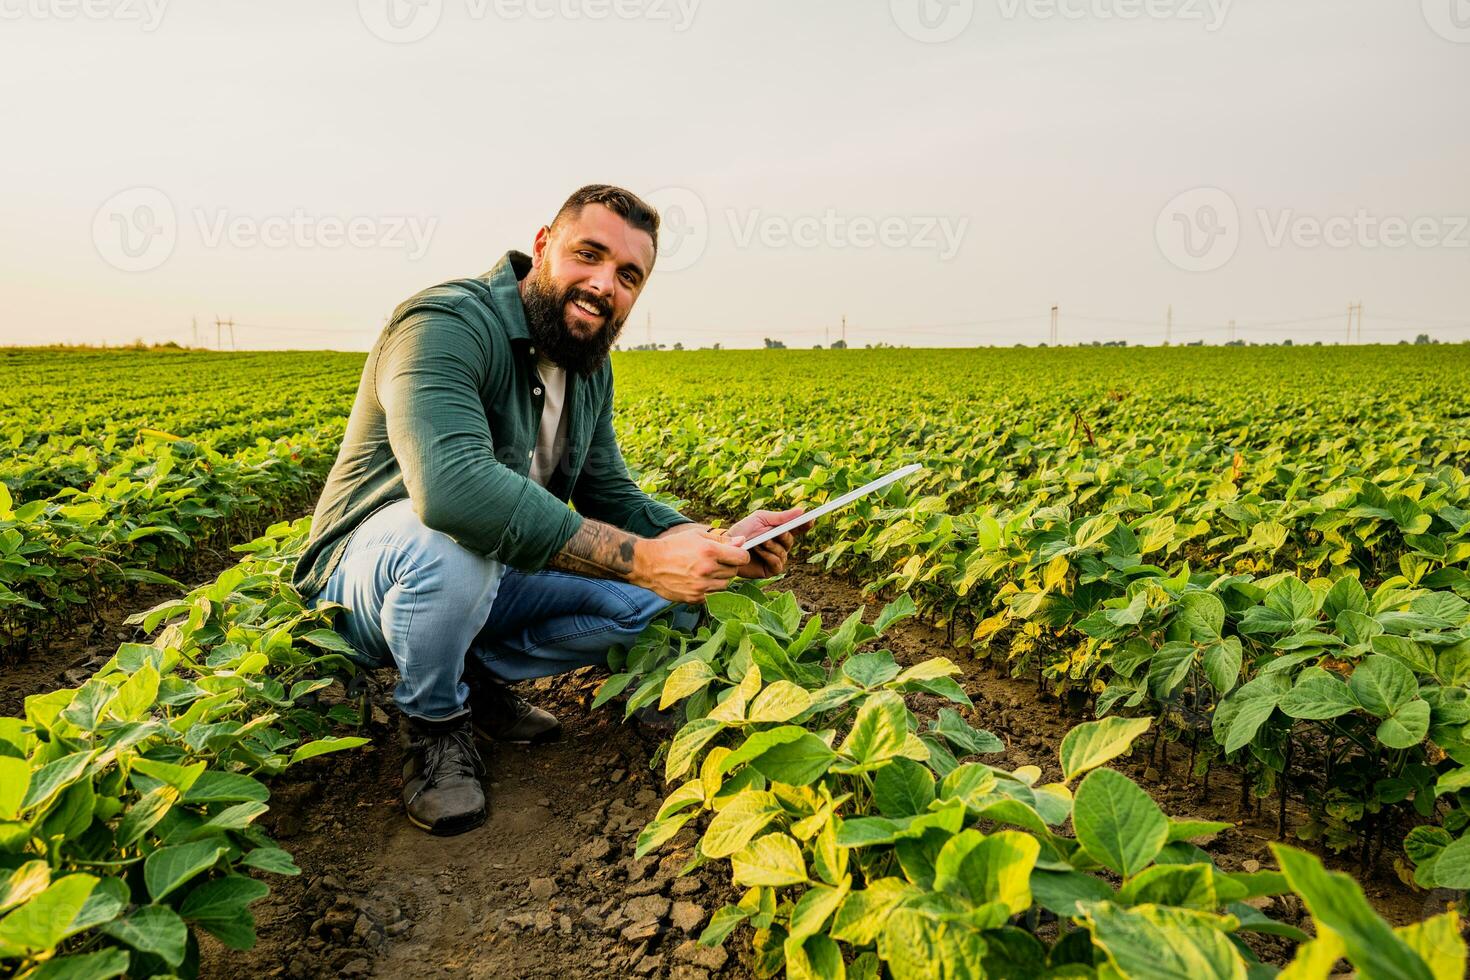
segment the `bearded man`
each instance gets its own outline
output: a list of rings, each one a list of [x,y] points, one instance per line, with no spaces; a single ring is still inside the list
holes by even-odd
[[[559,721],[513,694],[507,684],[605,662],[612,645],[631,645],[653,617],[673,603],[698,604],[738,576],[761,578],[782,572],[793,538],[788,533],[748,551],[741,542],[800,513],[759,511],[721,534],[646,496],[629,477],[613,429],[613,375],[608,355],[655,265],[659,217],[633,193],[608,185],[590,185],[575,192],[535,238],[531,256],[510,250],[485,276],[432,286],[398,307],[367,358],[340,451],[317,505],[310,540],[295,573],[295,584],[307,599],[344,605],[336,624],[366,666],[396,665],[400,678],[394,692],[407,752],[402,795],[410,821],[431,833],[449,835],[471,830],[486,820],[484,772],[474,736],[535,744],[560,735]]]

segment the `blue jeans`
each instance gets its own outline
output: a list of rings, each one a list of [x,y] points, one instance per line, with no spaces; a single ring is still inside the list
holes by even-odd
[[[401,676],[393,697],[403,713],[425,720],[447,720],[465,713],[468,689],[463,679],[467,655],[476,657],[498,680],[509,682],[550,675],[588,665],[604,665],[612,645],[630,646],[669,601],[650,591],[631,585],[554,571],[523,573],[462,547],[449,536],[424,526],[407,498],[376,511],[351,534],[342,559],[316,598],[348,607],[337,617],[336,628],[359,652],[359,661],[370,668],[394,664]]]

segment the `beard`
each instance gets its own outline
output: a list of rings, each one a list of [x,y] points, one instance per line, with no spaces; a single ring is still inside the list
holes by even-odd
[[[527,278],[521,293],[529,332],[534,346],[551,361],[566,370],[587,377],[598,371],[607,360],[610,351],[626,321],[612,319],[612,303],[574,286],[559,289],[544,265]],[[574,300],[579,300],[603,316],[603,325],[594,335],[584,338],[577,336],[568,322],[567,304]]]

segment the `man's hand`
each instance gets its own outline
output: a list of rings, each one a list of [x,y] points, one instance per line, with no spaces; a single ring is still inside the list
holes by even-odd
[[[745,578],[756,579],[772,577],[784,571],[789,553],[794,545],[796,537],[804,533],[810,525],[806,525],[793,532],[787,532],[749,550],[750,561],[737,570],[738,575]],[[744,541],[796,518],[805,512],[799,507],[782,512],[757,511],[723,532],[729,540]]]
[[[725,589],[730,581],[753,563],[750,553],[738,546],[745,538],[701,529],[636,541],[632,571],[627,580],[675,602],[703,603],[709,593]]]

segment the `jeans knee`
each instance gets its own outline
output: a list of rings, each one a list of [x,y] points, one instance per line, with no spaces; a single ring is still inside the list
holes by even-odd
[[[629,634],[637,634],[645,630],[654,618],[671,604],[668,600],[648,590],[634,587],[624,587],[622,598],[628,601],[613,618],[620,629]]]

